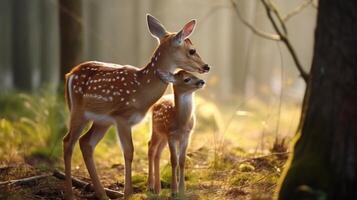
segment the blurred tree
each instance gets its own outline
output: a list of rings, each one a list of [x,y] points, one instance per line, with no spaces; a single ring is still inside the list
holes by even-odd
[[[58,76],[59,62],[59,44],[58,11],[58,2],[53,0],[46,0],[41,2],[40,8],[41,24],[40,22],[41,28],[41,61],[40,78],[40,82],[42,86],[50,84],[53,88],[58,81],[57,76]]]
[[[78,64],[82,61],[83,45],[83,33],[82,10],[82,0],[59,0],[60,26],[60,64],[61,68],[60,73],[60,80],[63,81],[65,74],[69,72],[74,66]]]
[[[83,17],[85,20],[86,25],[84,28],[86,29],[83,31],[88,33],[83,35],[85,35],[85,49],[84,49],[86,58],[84,59],[89,60],[102,60],[102,56],[101,55],[103,51],[102,45],[103,39],[102,40],[103,22],[103,9],[108,3],[109,2],[89,1],[85,1],[84,3],[83,1],[84,13]]]
[[[279,199],[357,199],[357,81],[357,1],[353,0],[340,1],[328,0],[321,0],[319,6],[319,10],[315,35],[315,44],[311,75],[305,97],[301,120],[293,155],[287,168],[278,192]]]
[[[12,52],[11,50],[12,32],[11,28],[12,20],[12,1],[10,0],[3,0],[1,1],[0,2],[0,22],[1,26],[0,31],[0,37],[1,39],[0,46],[0,91],[2,92],[4,88],[10,88],[11,84],[11,63],[12,65],[11,56]]]
[[[39,1],[37,0],[30,1],[26,0],[13,0],[12,3],[13,24],[12,29],[12,54],[13,74],[13,78],[14,84],[17,89],[24,90],[31,90],[34,85],[35,74],[35,70],[39,65],[39,46],[40,42],[39,37]]]
[[[238,22],[236,20],[232,20],[232,27],[233,35],[232,40],[235,45],[231,45],[231,52],[234,52],[234,56],[231,56],[232,62],[231,69],[232,73],[229,74],[233,77],[231,79],[233,87],[232,88],[232,94],[237,95],[244,98],[245,94],[248,70],[247,67],[251,50],[251,46],[253,46],[253,36],[247,28],[243,26],[239,25],[240,26],[234,25]],[[256,11],[257,3],[256,1],[241,1],[240,6],[242,10],[243,15],[246,16],[249,21],[255,21],[255,15]],[[233,18],[236,18],[236,15],[232,15]]]

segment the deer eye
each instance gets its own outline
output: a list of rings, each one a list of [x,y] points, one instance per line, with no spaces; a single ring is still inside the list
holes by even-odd
[[[191,78],[185,78],[184,81],[186,83],[190,82],[191,80]]]
[[[190,55],[194,55],[196,52],[196,50],[194,49],[190,49],[189,52]]]

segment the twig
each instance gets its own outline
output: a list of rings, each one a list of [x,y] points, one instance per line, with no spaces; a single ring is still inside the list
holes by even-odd
[[[15,165],[7,165],[9,166],[4,166],[0,167],[0,172],[7,170],[8,170],[15,167]]]
[[[253,157],[254,158],[249,158],[242,160],[239,161],[234,164],[237,164],[247,162],[260,159],[269,157],[274,156],[278,156],[283,155],[290,154],[290,152],[276,152],[278,153],[273,153],[265,155]]]
[[[15,180],[12,180],[0,182],[0,186],[7,185],[29,185],[34,183],[35,182],[39,181],[41,179],[46,178],[50,176],[49,174],[43,174],[45,175],[40,175],[29,177],[24,178]]]
[[[264,2],[267,3],[267,4],[272,12],[273,12],[279,21],[280,25],[281,26],[283,30],[285,35],[287,35],[287,29],[283,20],[283,18],[278,10],[277,6],[270,0],[268,0]]]
[[[274,11],[273,11],[277,16],[278,10],[277,12],[276,8],[271,8],[271,4],[266,2],[268,1],[266,0],[261,0],[261,1],[264,6],[268,17],[274,29],[280,37],[281,41],[285,44],[288,49],[288,50],[292,56],[293,59],[297,68],[305,82],[306,84],[308,81],[308,77],[309,77],[308,73],[305,72],[301,64],[293,47],[291,44],[290,40],[287,37],[287,35],[282,33],[278,27],[278,26],[272,15],[272,9],[276,10]],[[285,23],[284,22],[279,19],[280,22],[283,23]]]
[[[280,36],[275,34],[267,33],[263,31],[258,29],[248,22],[241,14],[237,4],[234,0],[231,0],[231,2],[238,17],[242,23],[248,27],[251,31],[257,35],[261,36],[262,37],[270,40],[279,41],[281,40]]]
[[[94,191],[93,185],[89,183],[76,178],[72,177],[72,182],[74,187],[81,188],[83,188],[87,190]],[[107,194],[109,198],[114,198],[123,197],[124,195],[123,193],[113,190],[106,188],[104,188],[106,193]],[[62,172],[54,169],[53,176],[59,179],[64,180],[65,178],[65,174]]]
[[[243,18],[238,8],[237,4],[234,0],[230,0],[238,17],[244,25],[246,25],[251,31],[257,35],[267,39],[283,42],[286,46],[291,55],[296,66],[302,78],[303,78],[306,84],[308,81],[309,74],[304,70],[297,56],[296,52],[287,36],[287,30],[284,21],[284,19],[281,15],[277,8],[271,1],[265,0],[261,0],[261,1],[265,8],[268,17],[273,27],[277,34],[272,34],[264,32],[258,29],[252,25],[246,20]],[[274,13],[278,20],[283,30],[283,32],[282,32],[274,19],[272,13]]]
[[[313,0],[306,0],[298,6],[293,10],[285,16],[282,18],[284,22],[286,22],[292,17],[298,14],[309,5],[312,4],[313,4]]]

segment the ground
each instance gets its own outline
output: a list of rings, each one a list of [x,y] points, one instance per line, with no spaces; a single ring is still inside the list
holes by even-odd
[[[285,106],[283,111],[279,111],[279,115],[275,115],[272,107],[256,103],[235,109],[231,106],[224,108],[198,97],[196,103],[197,122],[196,129],[192,136],[187,156],[186,173],[186,182],[187,186],[186,199],[273,199],[277,183],[289,154],[285,143],[276,145],[273,149],[274,138],[278,136],[282,138],[292,133],[297,123],[299,106]],[[37,95],[29,95],[17,94],[4,97],[0,97],[0,126],[0,199],[63,199],[63,181],[51,175],[55,169],[63,171],[62,149],[61,140],[66,130],[66,124],[68,112],[61,97],[46,93]],[[123,191],[123,160],[114,128],[111,128],[95,151],[95,158],[100,178],[104,186],[119,191]],[[133,165],[133,183],[135,193],[131,199],[157,199],[154,195],[147,192],[147,145],[150,135],[150,117],[133,129],[133,138],[135,151]],[[163,190],[158,199],[170,199],[170,166],[168,149],[166,148],[162,156],[161,165],[161,179]],[[74,177],[84,181],[91,182],[77,144],[73,156],[72,173]],[[24,184],[14,184],[6,181],[21,179],[39,175],[48,175],[41,179]],[[75,195],[77,199],[91,199],[92,193],[84,188],[75,188]]]
[[[187,199],[272,199],[275,187],[288,154],[272,154],[265,156],[257,156],[251,155],[247,157],[243,156],[239,156],[237,152],[227,152],[214,162],[209,161],[209,150],[203,147],[188,154],[187,178]],[[0,199],[63,199],[63,181],[51,175],[53,171],[50,163],[38,159],[35,163],[30,164],[25,162],[13,163],[3,166],[0,170],[0,181],[13,180],[37,175],[48,174],[49,176],[34,182],[22,185],[14,185],[8,184],[0,186]],[[121,164],[114,164],[110,166],[98,163],[98,168],[103,184],[107,187],[119,191],[123,191],[123,172],[124,166]],[[135,194],[132,199],[146,199],[152,195],[146,192],[146,180],[147,172],[144,167],[141,171],[136,167],[133,178]],[[170,167],[167,163],[162,169],[162,184],[164,189],[159,199],[169,199],[169,177]],[[90,183],[90,180],[84,166],[76,166],[73,170],[73,176]],[[75,189],[75,195],[77,199],[87,199],[91,193],[81,189]]]

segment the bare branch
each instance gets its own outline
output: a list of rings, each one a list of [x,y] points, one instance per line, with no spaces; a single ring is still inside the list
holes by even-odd
[[[41,179],[46,178],[51,175],[46,174],[44,175],[40,175],[29,177],[24,178],[15,180],[12,180],[0,182],[0,186],[9,184],[10,185],[30,185],[34,183],[35,183]]]
[[[248,27],[251,31],[257,35],[262,37],[266,39],[277,41],[279,41],[281,40],[280,36],[275,34],[267,33],[263,31],[258,29],[251,24],[244,18],[243,17],[240,12],[238,8],[238,7],[237,3],[233,0],[231,0],[231,2],[238,17],[242,23]]]
[[[269,8],[275,15],[279,21],[280,25],[281,26],[283,30],[285,35],[287,35],[287,29],[283,20],[283,18],[280,13],[277,6],[270,0],[268,0],[266,1],[267,5],[268,7],[269,5]]]
[[[272,15],[272,11],[273,12],[276,14],[276,11],[273,11],[271,9],[270,3],[269,5],[266,0],[261,0],[261,1],[264,6],[268,17],[273,26],[274,29],[280,37],[281,41],[285,44],[288,49],[288,50],[292,56],[293,60],[294,61],[297,68],[305,82],[307,83],[309,75],[304,70],[297,56],[296,52],[287,36],[281,32]],[[280,23],[284,23],[284,22],[280,20],[279,19]]]
[[[284,22],[287,22],[289,19],[298,14],[308,6],[311,4],[313,4],[313,0],[306,0],[290,12],[285,16],[282,18]]]
[[[94,191],[93,185],[91,185],[91,184],[76,178],[72,177],[72,182],[74,186],[78,188],[83,188],[91,190],[89,191]],[[106,193],[110,198],[115,199],[119,197],[123,197],[124,195],[123,193],[113,190],[106,188],[104,188]],[[65,175],[63,172],[56,170],[53,172],[53,176],[59,179],[63,180],[65,179]]]
[[[286,46],[291,55],[296,66],[301,76],[307,84],[309,75],[303,68],[302,65],[299,60],[296,52],[287,36],[287,30],[284,22],[285,22],[283,17],[281,15],[277,8],[277,6],[273,4],[270,0],[261,0],[262,5],[263,4],[266,11],[268,17],[277,35],[264,32],[258,29],[252,25],[246,20],[243,18],[238,8],[238,7],[237,3],[233,0],[231,0],[232,6],[233,6],[238,17],[242,22],[245,25],[255,34],[267,39],[283,42]],[[279,26],[275,20],[274,21],[274,16],[278,19],[279,24]],[[280,26],[282,28],[282,32],[279,27]],[[312,0],[307,0],[310,1]]]

